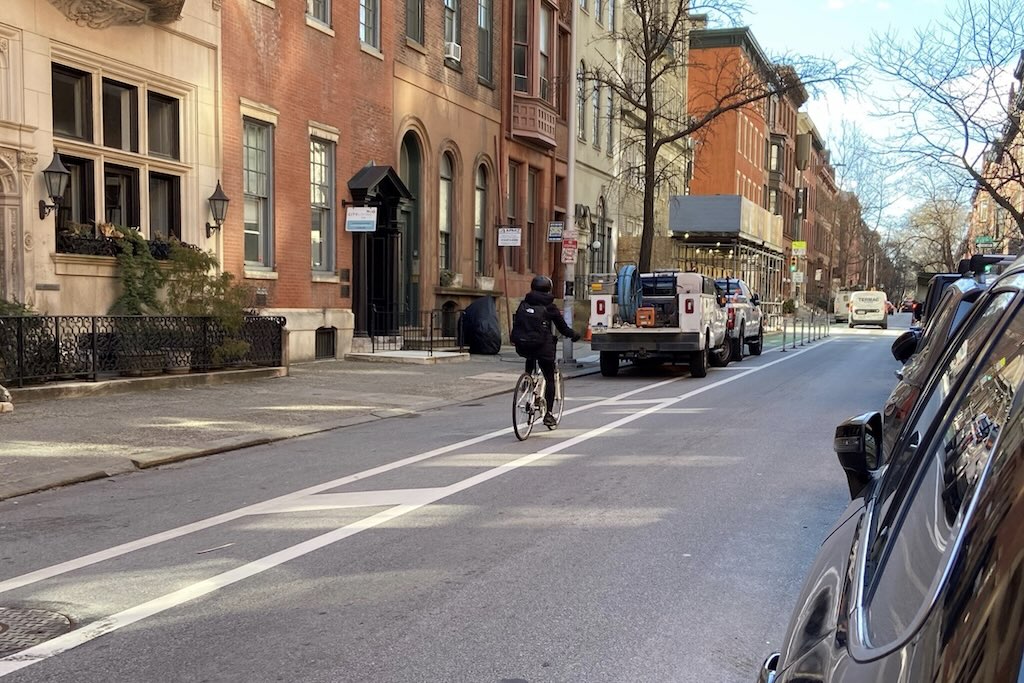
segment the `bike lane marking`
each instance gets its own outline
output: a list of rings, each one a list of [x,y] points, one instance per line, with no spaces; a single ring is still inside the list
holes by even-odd
[[[354,535],[398,518],[423,507],[601,435],[698,395],[787,361],[822,345],[798,351],[784,358],[753,367],[743,373],[730,376],[661,402],[593,429],[445,487],[423,490],[425,496],[413,504],[401,504],[321,535],[307,540],[165,595],[97,620],[66,634],[0,659],[0,677],[61,654],[100,637],[268,570]],[[495,437],[489,434],[469,440],[474,443]],[[649,387],[663,386],[679,380],[675,378]],[[280,501],[297,495],[290,494],[273,500]],[[507,428],[492,435],[512,432]],[[638,394],[642,389],[625,393]],[[242,509],[251,511],[257,505]],[[323,490],[322,484],[312,489]],[[312,491],[307,488],[303,493],[307,495]],[[593,406],[585,406],[576,410],[582,410]]]

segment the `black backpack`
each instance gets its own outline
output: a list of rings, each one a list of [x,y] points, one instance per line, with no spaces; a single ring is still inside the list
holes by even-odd
[[[552,336],[544,305],[530,304],[524,301],[519,306],[513,318],[513,323],[510,338],[521,356],[523,351],[530,352],[541,348],[548,343]]]

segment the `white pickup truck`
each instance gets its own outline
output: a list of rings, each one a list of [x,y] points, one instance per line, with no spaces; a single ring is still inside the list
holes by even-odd
[[[706,377],[709,365],[724,366],[730,361],[731,347],[726,338],[725,298],[717,289],[714,280],[697,273],[674,271],[659,271],[639,275],[639,284],[630,298],[620,292],[616,304],[610,292],[592,292],[590,325],[592,334],[591,348],[600,354],[601,374],[608,377],[617,375],[621,360],[629,360],[638,365],[668,362],[682,362],[689,365],[690,374],[695,377]]]
[[[748,286],[743,280],[735,278],[720,278],[716,280],[717,287],[727,296],[726,314],[728,335],[732,346],[731,360],[741,361],[744,355],[744,345],[748,348],[751,354],[756,356],[761,354],[763,349],[763,317],[758,296],[752,293]]]

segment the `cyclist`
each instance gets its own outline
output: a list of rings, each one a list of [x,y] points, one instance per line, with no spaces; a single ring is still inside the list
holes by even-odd
[[[541,274],[532,279],[530,292],[526,295],[515,313],[510,337],[519,355],[526,359],[525,368],[527,373],[531,373],[538,364],[545,379],[545,391],[546,413],[542,421],[546,426],[553,427],[557,422],[551,412],[555,390],[555,364],[557,340],[551,329],[551,322],[563,336],[571,338],[574,342],[580,340],[580,335],[567,325],[558,309],[554,304],[551,279]]]

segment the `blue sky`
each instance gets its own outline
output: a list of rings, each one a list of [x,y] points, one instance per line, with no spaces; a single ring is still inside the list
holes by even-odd
[[[946,8],[953,0],[749,0],[749,10],[744,23],[750,26],[757,40],[769,55],[797,53],[846,61],[855,50],[865,47],[873,32],[883,33],[891,29],[909,34],[916,28],[923,28],[929,21],[941,18]],[[886,122],[870,116],[871,104],[868,100],[845,100],[836,94],[809,102],[805,107],[820,131],[828,138],[831,131],[838,131],[840,118],[853,118],[870,134],[880,137],[885,136]]]

